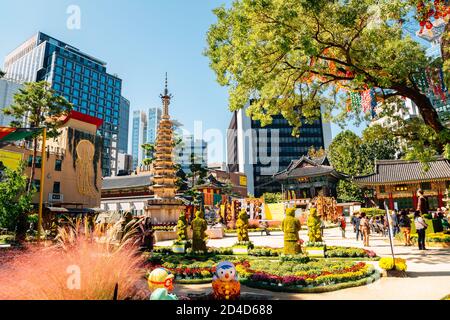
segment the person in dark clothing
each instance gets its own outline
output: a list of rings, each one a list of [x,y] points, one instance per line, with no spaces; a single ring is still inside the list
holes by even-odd
[[[410,236],[411,232],[411,221],[409,217],[408,216],[408,212],[404,210],[401,213],[399,220],[399,225],[400,229],[404,236],[405,242],[405,246],[411,246],[412,244]]]
[[[363,234],[361,230],[360,229],[360,220],[361,222],[360,214],[358,213],[353,216],[353,224],[355,228],[356,236],[356,240],[358,241],[360,237],[362,241],[363,240]]]
[[[419,250],[426,250],[425,246],[426,230],[428,226],[428,225],[423,218],[420,212],[421,211],[415,211],[414,221],[418,236],[418,242]]]
[[[428,208],[428,202],[426,198],[424,197],[424,193],[422,189],[420,189],[417,191],[418,201],[417,211],[419,211],[421,215],[429,214],[428,213],[429,209]]]

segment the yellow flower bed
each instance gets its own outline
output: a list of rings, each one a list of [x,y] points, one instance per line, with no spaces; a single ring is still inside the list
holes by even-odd
[[[406,271],[407,269],[406,259],[396,258],[395,261],[395,265],[394,263],[394,259],[385,257],[386,258],[381,258],[379,261],[379,267],[385,270],[389,270]]]

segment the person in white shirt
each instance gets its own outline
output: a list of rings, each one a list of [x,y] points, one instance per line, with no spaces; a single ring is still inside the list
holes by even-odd
[[[420,211],[415,211],[414,221],[418,236],[418,242],[419,250],[426,250],[425,245],[426,230],[428,226],[421,214]]]

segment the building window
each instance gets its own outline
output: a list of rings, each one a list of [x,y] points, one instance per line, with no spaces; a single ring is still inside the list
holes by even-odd
[[[35,168],[41,168],[41,164],[42,158],[39,156],[37,156],[36,159]],[[31,154],[28,159],[28,167],[32,167],[33,156]]]
[[[40,180],[35,179],[33,182],[33,185],[36,191],[36,192],[40,192]]]
[[[62,193],[59,191],[61,191],[60,188],[60,182],[54,182],[53,187],[53,193],[58,194]]]
[[[62,160],[58,159],[56,159],[55,164],[55,171],[62,171]]]

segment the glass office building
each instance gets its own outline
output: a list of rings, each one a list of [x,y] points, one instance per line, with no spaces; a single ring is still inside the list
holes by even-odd
[[[161,120],[162,112],[161,108],[150,108],[148,112],[148,125],[147,138],[147,142],[150,143],[154,144],[156,140],[158,127],[160,120]]]
[[[130,101],[122,96],[119,110],[120,108],[119,115],[119,122],[118,145],[118,149],[119,153],[127,154],[128,152],[129,125],[130,105]]]
[[[147,123],[147,116],[145,112],[141,111],[133,111],[132,138],[132,147],[133,167],[133,171],[141,165],[143,160],[145,157],[145,153],[143,149],[142,150],[142,145],[147,142],[147,132],[148,128]]]
[[[116,76],[107,73],[106,63],[82,52],[66,43],[62,42],[43,33],[40,32],[34,36],[8,55],[5,60],[4,68],[9,78],[21,81],[47,81],[52,84],[52,88],[59,94],[63,96],[74,105],[74,110],[105,120],[98,133],[104,137],[104,147],[102,157],[102,166],[103,176],[109,176],[116,170],[119,136],[119,123],[121,102],[122,80]]]
[[[244,173],[247,177],[248,192],[258,197],[267,192],[281,192],[281,184],[273,179],[273,175],[287,168],[292,160],[297,160],[302,156],[308,154],[308,150],[312,147],[316,149],[327,148],[331,141],[331,125],[319,119],[311,123],[303,122],[299,137],[292,136],[292,126],[280,115],[274,116],[272,124],[262,127],[260,122],[251,119],[245,114],[245,110],[239,110],[233,114],[227,136],[227,147],[228,171]]]

